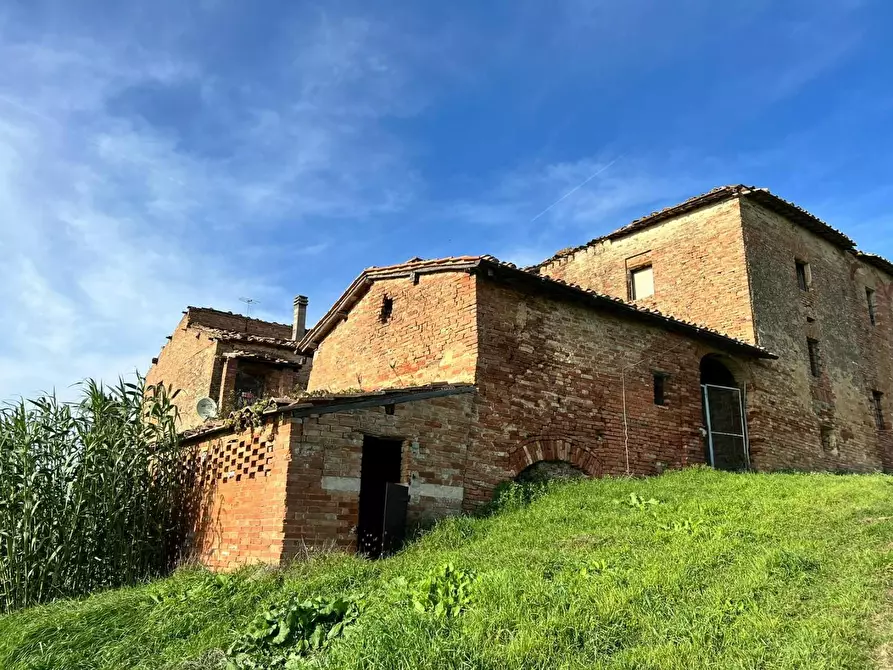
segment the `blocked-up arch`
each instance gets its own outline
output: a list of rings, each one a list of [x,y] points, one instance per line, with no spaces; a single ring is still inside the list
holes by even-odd
[[[565,461],[572,464],[591,477],[600,477],[603,473],[603,467],[601,461],[593,450],[582,446],[565,437],[555,436],[542,436],[529,439],[516,447],[508,453],[508,463],[514,477],[533,464],[543,461]]]

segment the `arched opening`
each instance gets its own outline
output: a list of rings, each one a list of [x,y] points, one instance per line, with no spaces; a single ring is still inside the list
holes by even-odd
[[[703,356],[700,365],[702,396],[702,404],[705,432],[705,457],[708,464],[720,470],[739,471],[749,469],[749,459],[745,409],[745,400],[743,387],[721,357],[714,354]]]
[[[520,483],[537,483],[549,481],[567,481],[589,477],[582,469],[567,461],[561,460],[546,460],[533,463],[520,472],[514,479]]]
[[[702,358],[700,365],[701,385],[711,385],[737,388],[738,384],[734,375],[725,364],[720,356],[713,354],[708,354]]]

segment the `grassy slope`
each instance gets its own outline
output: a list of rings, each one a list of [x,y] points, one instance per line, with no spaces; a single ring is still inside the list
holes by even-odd
[[[609,479],[568,485],[522,509],[487,519],[453,519],[398,556],[375,564],[343,555],[315,560],[284,571],[243,571],[225,589],[200,571],[183,571],[163,582],[24,611],[0,620],[0,668],[217,668],[220,654],[262,605],[296,594],[307,595],[365,592],[371,606],[319,661],[327,667],[348,668],[796,668],[873,668],[878,645],[892,638],[887,591],[893,581],[893,478],[882,476],[787,475],[730,475],[699,468],[647,480]],[[448,561],[479,574],[473,607],[457,618],[444,620],[415,612],[388,582],[399,575],[413,582]],[[642,509],[613,503],[633,492],[663,503]],[[161,591],[168,595],[159,605],[150,596]]]

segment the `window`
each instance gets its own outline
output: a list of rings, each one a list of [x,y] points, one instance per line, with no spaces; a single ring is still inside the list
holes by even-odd
[[[818,341],[808,338],[807,340],[809,361],[811,373],[814,377],[819,377],[821,373],[820,357],[818,345]]]
[[[654,404],[658,406],[666,406],[666,385],[667,375],[663,373],[655,372],[653,376],[654,400]]]
[[[877,430],[886,430],[886,425],[883,407],[883,393],[879,391],[872,391],[872,407]]]
[[[380,314],[379,316],[381,323],[387,323],[391,317],[393,312],[393,298],[386,295],[383,299]]]
[[[868,310],[871,325],[875,326],[877,323],[876,296],[875,290],[870,288],[866,288],[866,294]]]
[[[653,267],[650,265],[638,268],[630,272],[630,300],[636,300],[641,299],[654,295],[654,290]]]
[[[809,291],[811,282],[811,272],[809,264],[803,261],[798,260],[796,263],[796,271],[799,288],[803,291]]]

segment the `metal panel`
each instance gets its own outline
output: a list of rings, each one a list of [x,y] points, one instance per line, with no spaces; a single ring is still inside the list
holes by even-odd
[[[405,484],[387,483],[386,487],[383,522],[382,545],[382,555],[391,555],[400,549],[404,543],[406,531],[407,510],[410,497],[409,487]]]

